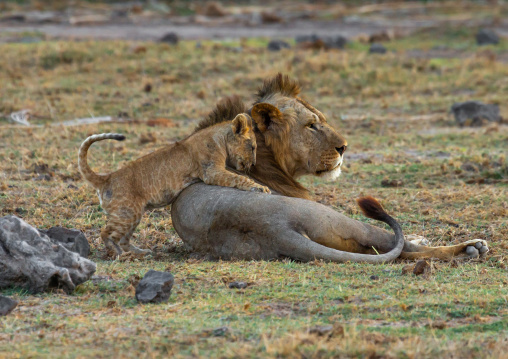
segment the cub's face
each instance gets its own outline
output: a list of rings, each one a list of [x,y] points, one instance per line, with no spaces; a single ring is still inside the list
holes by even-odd
[[[229,137],[227,143],[228,163],[240,171],[247,170],[256,163],[256,152],[257,144],[251,119],[245,114],[240,114],[236,116],[231,125],[232,133]]]

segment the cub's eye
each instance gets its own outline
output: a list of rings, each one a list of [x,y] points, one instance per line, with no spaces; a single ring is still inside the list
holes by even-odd
[[[314,130],[314,131],[318,129],[317,128],[316,123],[310,123],[306,125],[309,129]]]

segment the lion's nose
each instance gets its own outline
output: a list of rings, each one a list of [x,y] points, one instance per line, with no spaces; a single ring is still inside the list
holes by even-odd
[[[340,147],[336,147],[336,151],[342,156],[345,151],[346,151],[347,147],[348,146],[344,145]]]

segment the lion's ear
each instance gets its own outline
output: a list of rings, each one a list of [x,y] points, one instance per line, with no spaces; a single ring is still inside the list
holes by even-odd
[[[275,123],[281,123],[283,119],[283,115],[281,111],[276,107],[270,104],[266,103],[258,103],[253,107],[251,111],[251,115],[253,119],[256,123],[258,128],[262,133],[268,130]]]
[[[234,134],[243,135],[245,135],[251,128],[251,121],[247,117],[245,114],[238,114],[232,121],[232,129]]]

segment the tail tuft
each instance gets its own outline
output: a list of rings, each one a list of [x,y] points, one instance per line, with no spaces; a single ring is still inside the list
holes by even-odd
[[[90,136],[96,140],[111,139],[118,141],[124,141],[126,138],[126,136],[122,134],[116,133],[103,133],[105,134],[101,134]]]
[[[374,197],[370,196],[365,196],[357,199],[357,203],[366,217],[381,221],[384,221],[388,215],[381,205]]]

